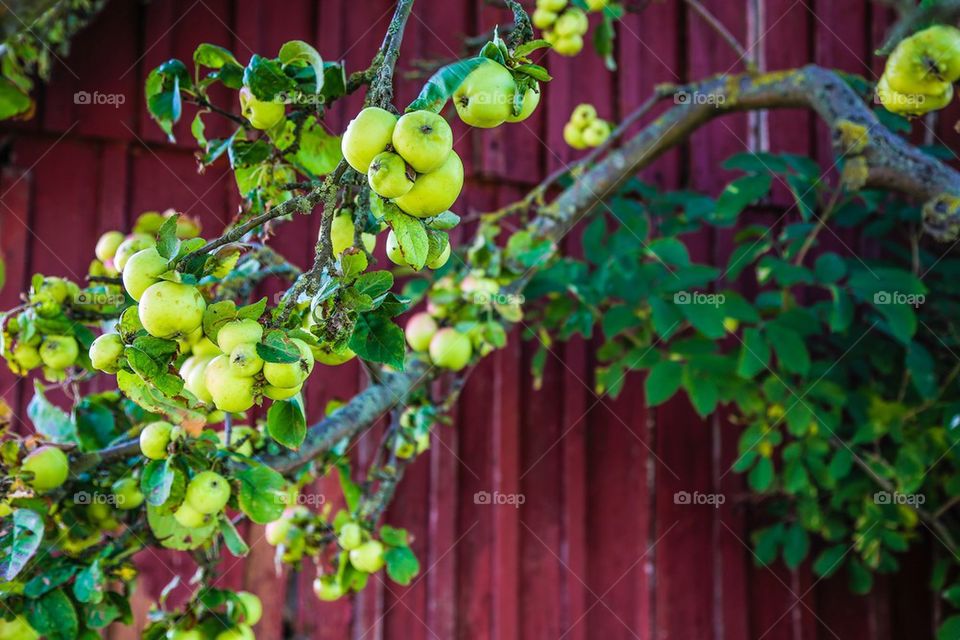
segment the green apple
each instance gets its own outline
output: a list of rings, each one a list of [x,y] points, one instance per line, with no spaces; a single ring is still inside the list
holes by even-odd
[[[37,491],[42,493],[57,488],[65,482],[69,474],[69,464],[66,454],[58,448],[50,446],[42,446],[30,453],[22,462],[22,470],[34,473],[33,478],[29,480],[28,484]]]
[[[45,366],[55,370],[62,370],[74,364],[79,354],[79,349],[77,341],[71,336],[59,335],[51,335],[44,336],[44,338],[39,351],[41,360]]]
[[[344,595],[345,591],[339,582],[337,582],[333,576],[317,576],[313,582],[313,590],[317,598],[322,601],[336,601]]]
[[[210,341],[207,337],[202,335],[202,326],[201,329],[201,335],[196,342],[194,342],[191,349],[193,355],[199,357],[220,355],[222,352],[217,345]]]
[[[118,333],[107,333],[98,337],[91,345],[89,352],[89,357],[94,368],[102,372],[113,374],[119,370],[119,360],[124,352],[124,345]]]
[[[293,526],[289,519],[285,518],[281,518],[266,524],[264,533],[266,541],[273,546],[278,546],[284,543],[291,528]]]
[[[118,248],[125,238],[124,234],[119,231],[113,231],[105,232],[98,240],[95,249],[95,254],[98,259],[105,263],[111,260],[115,255]]]
[[[42,362],[41,356],[39,351],[36,347],[25,342],[18,342],[12,352],[13,359],[19,367],[25,371],[33,369],[40,366]]]
[[[583,49],[583,40],[581,35],[575,34],[574,35],[563,37],[558,37],[554,45],[553,50],[560,55],[567,56],[575,56]]]
[[[400,436],[397,436],[394,441],[393,450],[397,458],[405,460],[409,459],[414,456],[416,452],[416,448],[415,444]]]
[[[214,404],[219,410],[232,413],[244,412],[251,408],[255,402],[254,387],[255,382],[253,377],[238,376],[231,370],[229,357],[222,355],[212,359],[206,368],[205,377],[205,383]]]
[[[339,349],[334,349],[332,345],[324,342],[312,347],[311,348],[315,361],[328,366],[338,366],[354,358],[357,354],[345,345]]]
[[[539,104],[541,96],[539,84],[538,82],[535,87],[528,88],[524,94],[520,113],[514,116],[511,108],[511,113],[505,121],[513,123],[524,121],[531,116]]]
[[[394,198],[406,194],[413,186],[413,181],[408,178],[406,164],[400,155],[389,152],[382,152],[373,159],[368,171],[368,182],[371,188],[375,193],[384,198]]]
[[[218,348],[225,354],[230,354],[239,344],[259,343],[263,335],[263,328],[256,320],[250,319],[240,319],[223,324],[216,336]]]
[[[936,25],[916,33],[900,42],[890,56],[886,64],[884,73],[892,90],[907,94],[916,94],[941,95],[945,90],[944,83],[951,83],[960,79],[960,29],[945,25]]]
[[[564,9],[567,5],[568,0],[537,0],[536,7],[541,8],[558,13]]]
[[[376,540],[370,540],[349,551],[349,558],[350,562],[357,570],[369,573],[374,573],[378,571],[383,567],[384,561],[383,555],[384,549],[382,543]]]
[[[501,125],[512,113],[512,101],[516,86],[511,72],[504,66],[495,61],[487,59],[467,75],[453,95],[454,104],[458,114],[463,122],[471,126],[482,128],[491,128]]]
[[[255,640],[254,632],[248,624],[240,624],[232,628],[222,631],[216,636],[215,640]]]
[[[206,373],[207,367],[212,358],[207,357],[192,367],[185,378],[184,388],[195,396],[205,404],[211,404],[213,399],[206,384]]]
[[[208,516],[194,509],[190,504],[185,501],[173,514],[174,519],[182,526],[189,529],[194,529],[205,525],[209,520]]]
[[[306,347],[306,353],[309,353],[309,360],[305,355],[304,350],[297,345],[301,352],[301,359],[292,363],[276,363],[268,362],[264,364],[263,371],[265,379],[271,386],[283,388],[290,388],[300,386],[309,374],[313,366],[313,355],[308,345],[303,343]],[[294,340],[295,343],[303,341]]]
[[[563,137],[565,142],[571,147],[578,150],[586,148],[586,143],[583,136],[583,129],[582,129],[572,121],[567,123],[566,123],[563,129]]]
[[[338,542],[341,547],[348,551],[358,548],[363,543],[363,532],[360,526],[354,522],[348,522],[342,526],[338,538]]]
[[[148,458],[154,460],[159,460],[167,457],[167,448],[171,440],[171,432],[174,426],[170,423],[165,421],[158,421],[148,424],[141,432],[139,438],[140,449],[143,455]]]
[[[408,264],[404,257],[399,241],[394,231],[392,229],[388,234],[386,242],[386,253],[389,260],[399,266],[408,266]]]
[[[418,176],[412,189],[406,194],[393,200],[397,205],[408,214],[423,218],[434,216],[449,209],[458,198],[463,185],[464,172],[461,160],[455,151],[451,151],[445,163],[435,171]]]
[[[581,36],[586,33],[589,27],[588,19],[585,13],[581,10],[577,8],[570,8],[565,11],[557,20],[554,26],[554,32],[561,38],[565,38],[573,36]]]
[[[140,233],[132,235],[124,240],[117,248],[113,260],[114,266],[118,271],[122,272],[127,262],[132,255],[155,244],[154,238],[146,234]]]
[[[432,316],[425,312],[419,312],[410,317],[405,327],[405,336],[408,343],[414,351],[423,352],[428,351],[431,340],[438,330],[438,326]]]
[[[429,346],[429,352],[431,359],[436,366],[458,371],[464,368],[469,362],[472,355],[472,346],[469,337],[451,328],[439,329],[432,339]]]
[[[404,114],[398,121],[392,135],[392,143],[396,152],[418,173],[428,173],[442,166],[451,152],[453,144],[453,136],[451,128],[443,117],[430,111],[420,110]]]
[[[603,10],[608,4],[608,0],[586,0],[586,3],[589,10],[593,12],[598,12]]]
[[[247,86],[239,90],[239,97],[242,115],[246,118],[255,129],[262,130],[271,129],[280,123],[285,117],[285,106],[282,102],[262,101],[256,98]]]
[[[333,251],[335,255],[340,255],[348,248],[354,246],[354,221],[349,213],[342,213],[333,218],[331,224],[331,242]],[[376,247],[376,234],[363,232],[361,236],[362,243],[367,252],[372,253]]]
[[[168,270],[169,261],[159,254],[155,246],[151,246],[136,253],[128,259],[122,274],[122,278],[125,290],[135,300],[139,301],[144,291],[150,286],[158,282],[160,275]]]
[[[294,387],[288,388],[277,387],[272,385],[263,385],[262,392],[264,396],[272,400],[285,400],[296,396],[300,391],[302,387],[302,384]]]
[[[198,629],[188,629],[190,630],[178,629],[171,630],[167,632],[167,636],[168,640],[207,640],[207,637]]]
[[[17,615],[11,620],[6,620],[0,615],[0,638],[7,640],[37,640],[40,636],[36,631],[23,616]]]
[[[451,246],[448,241],[439,255],[433,260],[428,262],[426,265],[428,268],[436,270],[444,266],[451,256]]]
[[[570,117],[570,122],[576,125],[579,129],[583,129],[598,117],[595,107],[592,105],[587,103],[583,103],[576,106]]]
[[[558,17],[558,14],[547,9],[537,8],[532,15],[531,18],[533,25],[541,30],[550,28],[554,24]]]
[[[120,479],[113,483],[112,490],[115,497],[116,507],[121,510],[132,510],[137,508],[144,502],[144,496],[139,487],[139,484],[136,479],[127,477]]]
[[[301,354],[301,364],[305,369],[308,375],[312,372],[315,364],[312,348],[309,344],[302,340],[294,337],[291,341],[297,346]]]
[[[246,591],[239,591],[237,595],[243,606],[245,613],[244,622],[249,625],[255,625],[262,618],[262,604],[260,598],[254,594]]]
[[[203,297],[195,286],[167,281],[161,281],[147,288],[142,295],[138,309],[138,316],[146,331],[154,337],[163,338],[173,338],[190,333],[201,325],[206,305]]]
[[[217,513],[225,507],[231,495],[231,490],[228,480],[221,475],[212,471],[205,471],[196,475],[189,483],[186,491],[185,502],[193,509],[203,514],[212,514]]]
[[[236,345],[230,354],[230,362],[231,370],[235,375],[248,377],[254,375],[260,371],[264,364],[264,360],[257,354],[256,344],[250,343]]]
[[[361,174],[366,174],[375,156],[384,151],[391,142],[397,122],[397,116],[383,109],[376,107],[366,107],[348,125],[342,137],[341,146],[344,157],[350,166]]]
[[[602,144],[610,135],[610,125],[603,120],[597,119],[592,122],[583,130],[582,137],[585,144],[591,147],[596,147]]]
[[[876,89],[877,96],[885,108],[890,112],[908,116],[918,116],[944,107],[953,99],[953,86],[944,82],[945,90],[941,95],[928,95],[920,93],[901,93],[890,88],[886,73],[878,81]]]

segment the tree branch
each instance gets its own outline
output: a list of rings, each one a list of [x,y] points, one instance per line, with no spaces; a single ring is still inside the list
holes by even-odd
[[[931,24],[938,23],[955,24],[960,17],[960,0],[939,0],[932,3],[924,3],[907,13],[891,27],[884,42],[875,53],[879,55],[888,55],[899,42],[916,31]]]

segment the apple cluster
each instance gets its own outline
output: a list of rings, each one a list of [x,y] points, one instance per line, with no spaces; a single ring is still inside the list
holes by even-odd
[[[399,117],[380,107],[366,107],[350,122],[342,138],[342,151],[345,159],[355,170],[367,176],[371,189],[380,196],[393,202],[404,212],[419,218],[428,218],[448,210],[458,198],[463,185],[463,163],[453,148],[453,136],[449,125],[441,115],[425,110],[412,111]]]
[[[558,54],[566,56],[575,56],[582,50],[584,42],[583,38],[589,27],[589,22],[586,14],[581,8],[568,6],[568,0],[537,0],[536,9],[532,16],[533,25],[542,30],[543,39],[550,43]],[[588,10],[595,12],[601,11],[608,5],[608,0],[586,0]]]
[[[405,335],[407,342],[414,351],[428,354],[431,362],[438,367],[455,371],[459,371],[469,364],[473,355],[473,346],[469,336],[452,327],[440,327],[432,315],[427,312],[420,312],[410,317],[405,328]]]
[[[18,375],[25,375],[30,371],[41,367],[47,380],[63,380],[66,376],[66,370],[76,363],[81,350],[74,334],[74,324],[64,316],[64,307],[69,305],[78,297],[80,290],[76,284],[63,278],[38,276],[34,280],[25,309],[9,320],[4,328],[4,355],[11,370]]]
[[[886,62],[885,68],[876,88],[877,97],[887,110],[901,115],[918,116],[945,107],[953,97],[953,83],[960,79],[960,29],[946,25],[935,25],[907,37],[898,44]]]
[[[608,138],[611,132],[611,125],[606,121],[598,118],[596,110],[592,105],[584,103],[579,105],[574,109],[568,122],[564,127],[563,132],[564,140],[572,147],[579,150],[592,147],[598,147]]]
[[[199,610],[197,615],[184,615],[180,613],[170,613],[169,617],[171,626],[164,637],[168,640],[235,640],[256,640],[252,627],[262,619],[263,607],[260,598],[254,594],[246,591],[240,591],[235,593],[225,594],[225,599],[232,602],[233,606],[227,606],[223,611],[212,611],[207,608],[211,598],[206,598],[206,603],[200,605],[201,599],[195,600],[194,604]]]

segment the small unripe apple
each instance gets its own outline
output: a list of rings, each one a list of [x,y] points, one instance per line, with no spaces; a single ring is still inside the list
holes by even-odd
[[[463,164],[456,151],[451,151],[448,155],[447,159],[441,167],[432,172],[419,175],[410,191],[394,201],[403,211],[411,215],[422,218],[431,217],[450,209],[459,196],[463,185]]]
[[[361,528],[356,522],[347,522],[341,529],[338,538],[338,542],[341,547],[348,551],[358,548],[363,543],[363,533]]]
[[[99,238],[95,248],[95,254],[98,259],[105,263],[111,260],[115,255],[118,248],[125,238],[124,234],[119,231],[107,231]]]
[[[453,145],[453,135],[450,126],[441,115],[426,110],[420,110],[407,113],[400,117],[392,134],[392,143],[397,154],[416,171],[422,174],[437,170],[445,163]]]
[[[547,29],[551,27],[558,18],[558,14],[552,11],[540,8],[537,8],[532,15],[531,18],[533,25],[539,29]]]
[[[387,152],[382,152],[373,159],[367,174],[370,188],[381,197],[390,199],[404,195],[413,187],[413,181],[407,177],[406,165],[402,157],[395,153]]]
[[[335,601],[342,597],[345,592],[342,586],[332,576],[318,576],[313,582],[313,590],[317,598],[322,601]]]
[[[427,263],[427,267],[434,270],[439,269],[445,265],[451,256],[451,246],[449,241],[444,247],[440,254],[435,258]]]
[[[592,122],[583,130],[582,135],[583,142],[587,145],[592,147],[596,147],[602,144],[610,136],[610,127],[605,121],[597,119]]]
[[[40,366],[42,362],[39,350],[34,346],[24,342],[18,342],[12,352],[13,360],[24,370],[30,370]]]
[[[437,323],[430,314],[423,312],[412,315],[405,326],[405,336],[408,343],[414,351],[424,352],[428,350],[431,342],[438,329]]]
[[[454,93],[453,99],[456,110],[462,121],[471,126],[482,128],[491,128],[501,125],[512,113],[512,101],[516,88],[512,73],[503,65],[493,60],[488,59],[469,73]]]
[[[160,255],[155,246],[151,246],[134,254],[126,263],[122,276],[124,287],[128,294],[135,300],[139,301],[144,291],[150,286],[158,282],[160,275],[168,270],[168,260]]]
[[[343,213],[334,217],[331,223],[331,243],[334,255],[340,255],[348,248],[354,246],[354,221],[348,213]],[[361,239],[364,249],[371,254],[376,248],[376,235],[371,233],[361,233]]]
[[[362,110],[349,124],[343,135],[341,142],[341,148],[345,159],[351,167],[362,174],[366,174],[374,157],[385,150],[391,142],[394,130],[397,123],[397,116],[383,109],[376,107],[369,107]]]
[[[464,368],[469,362],[472,355],[472,346],[470,338],[452,328],[445,328],[438,331],[431,340],[429,347],[430,358],[436,366],[458,371]]]
[[[241,454],[248,457],[252,455],[254,451],[254,445],[258,438],[258,433],[254,428],[244,425],[237,425],[232,427],[231,432],[231,443],[230,448]],[[226,446],[226,431],[221,431],[218,435],[224,446]]]
[[[155,246],[155,240],[151,236],[141,233],[136,233],[127,238],[119,245],[113,258],[114,267],[122,273],[129,258],[136,253],[151,246]]]
[[[597,118],[597,113],[595,107],[592,105],[587,103],[583,103],[576,106],[570,117],[570,122],[574,123],[578,128],[582,129],[589,125],[594,120]]]
[[[187,630],[181,629],[176,629],[174,630],[168,631],[168,640],[207,640],[207,637],[198,629],[191,629]]]
[[[69,474],[69,464],[66,454],[58,448],[50,446],[42,446],[30,453],[23,461],[21,468],[34,474],[32,479],[28,480],[28,484],[40,493],[46,492],[61,486],[66,480]]]
[[[246,591],[241,591],[236,593],[243,605],[245,612],[244,622],[251,626],[255,625],[262,618],[262,604],[260,598],[254,594]]]
[[[133,510],[140,506],[144,500],[144,496],[139,487],[139,483],[133,478],[123,478],[113,483],[112,490],[115,497],[116,507],[121,510]]]
[[[113,374],[119,370],[119,360],[124,352],[124,345],[118,333],[107,333],[98,337],[91,345],[89,352],[89,357],[94,368],[102,372]]]
[[[579,53],[583,47],[583,41],[582,36],[578,34],[574,34],[566,37],[559,37],[554,45],[554,51],[561,55],[568,56],[573,56]]]
[[[248,119],[252,126],[259,130],[266,130],[271,129],[280,123],[285,118],[285,105],[280,102],[262,101],[256,98],[248,87],[243,87],[239,92],[239,99],[243,116]]]
[[[11,620],[7,621],[0,615],[0,638],[12,640],[36,640],[40,637],[36,631],[23,616],[17,615]]]
[[[55,370],[62,370],[74,364],[79,354],[79,349],[77,341],[71,336],[57,335],[49,335],[44,338],[39,351],[42,362],[45,366]]]
[[[567,5],[568,0],[537,0],[536,7],[541,8],[558,13],[564,9]]]
[[[244,412],[252,407],[255,401],[254,392],[254,378],[234,374],[231,369],[229,360],[227,356],[222,355],[216,357],[207,365],[205,373],[205,383],[214,404],[220,410],[232,413]]]
[[[559,37],[564,38],[574,36],[581,36],[586,33],[589,27],[588,19],[585,13],[581,10],[575,7],[566,10],[557,20],[554,26],[554,31]]]
[[[164,421],[158,421],[148,424],[141,432],[139,438],[140,449],[143,455],[148,458],[154,460],[159,460],[167,457],[167,448],[171,440],[171,434],[173,427],[171,423]]]
[[[517,115],[513,115],[512,110],[512,99],[511,102],[511,113],[505,121],[513,123],[524,121],[531,116],[539,104],[541,95],[538,82],[536,87],[528,88],[524,94],[520,113]]]
[[[280,519],[268,523],[265,527],[265,538],[270,545],[277,546],[285,542],[287,535],[291,528],[292,524],[289,519],[281,517]]]
[[[174,519],[182,526],[189,529],[194,529],[205,525],[210,520],[209,516],[194,509],[190,504],[185,501],[173,514]]]
[[[302,384],[297,386],[289,388],[276,387],[272,385],[264,385],[262,391],[264,396],[272,400],[285,400],[296,396],[300,391],[302,387]]]
[[[173,338],[193,332],[197,327],[201,326],[206,304],[203,297],[195,286],[167,281],[161,281],[149,286],[142,296],[138,308],[138,316],[146,331],[156,338]]]
[[[237,345],[230,354],[230,361],[231,371],[237,375],[246,377],[253,376],[261,370],[264,364],[263,359],[258,355],[255,344],[249,343]]]
[[[256,320],[250,319],[240,319],[226,323],[222,326],[216,336],[219,349],[225,354],[230,354],[239,344],[259,343],[263,335],[263,328]]]
[[[563,137],[565,142],[571,147],[578,150],[585,149],[587,145],[583,137],[583,130],[571,121],[571,122],[566,123],[563,129]]]
[[[205,404],[209,404],[214,401],[206,384],[206,373],[207,367],[212,358],[206,357],[192,367],[185,378],[184,388],[195,396],[199,400]]]
[[[384,549],[382,543],[376,540],[371,540],[349,551],[349,559],[351,564],[358,570],[368,573],[374,573],[378,571],[383,567],[384,561],[383,555]]]
[[[231,492],[229,482],[221,475],[212,471],[205,471],[196,475],[190,482],[187,488],[185,500],[193,509],[203,514],[213,514],[222,510],[228,502]]]
[[[311,348],[315,361],[328,366],[338,366],[356,357],[356,353],[346,346],[344,346],[339,349],[333,349],[331,344],[323,342]]]

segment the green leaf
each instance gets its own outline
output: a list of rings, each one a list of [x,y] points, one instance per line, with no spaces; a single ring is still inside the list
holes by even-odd
[[[399,547],[408,545],[408,533],[406,529],[391,527],[393,526],[385,525],[381,527],[379,534],[381,541],[388,546],[395,546]]]
[[[182,470],[181,471],[169,457],[163,460],[153,460],[145,465],[140,481],[140,487],[148,504],[159,507],[165,504],[172,495],[183,496],[186,486],[186,478]]]
[[[857,594],[866,594],[871,590],[873,582],[873,575],[863,564],[858,558],[851,558],[847,565],[848,573],[848,584],[851,591]],[[959,636],[949,636],[953,640]]]
[[[489,60],[489,58],[480,56],[457,61],[441,68],[435,72],[423,87],[417,98],[407,107],[406,111],[427,110],[439,113],[469,73]]]
[[[388,576],[395,582],[403,586],[408,586],[411,582],[419,573],[420,569],[420,565],[415,555],[409,547],[405,546],[393,547],[386,552],[384,557]]]
[[[34,395],[27,408],[27,415],[36,430],[53,442],[60,444],[78,443],[76,425],[68,414],[58,407],[52,404],[45,396],[43,386],[39,380],[34,380]]]
[[[847,548],[843,545],[835,545],[826,549],[819,554],[813,565],[813,570],[816,575],[821,577],[826,578],[834,574],[843,564],[843,560],[847,552]]]
[[[353,286],[359,292],[372,298],[377,298],[388,292],[393,287],[394,281],[393,275],[388,271],[381,270],[365,273],[358,277]]]
[[[240,483],[240,489],[238,500],[241,510],[253,521],[259,524],[264,524],[274,521],[281,516],[286,505],[286,482],[281,474],[263,464],[256,464],[237,474],[237,478]]]
[[[653,241],[648,244],[648,250],[663,262],[669,265],[677,267],[686,267],[690,265],[690,258],[689,253],[685,245],[679,239],[672,237],[665,237]]]
[[[27,609],[27,619],[36,632],[47,640],[74,640],[77,636],[79,629],[79,621],[74,605],[63,589],[57,589],[48,593],[41,598],[30,602]]]
[[[805,375],[810,371],[810,357],[806,346],[799,334],[792,330],[773,323],[767,325],[766,330],[768,343],[775,353],[780,367],[788,372]]]
[[[244,71],[243,78],[244,85],[248,87],[256,98],[262,101],[272,101],[278,93],[292,91],[297,87],[294,80],[285,74],[276,62],[254,53]]]
[[[810,540],[808,534],[804,528],[798,524],[794,524],[786,529],[783,541],[783,555],[785,563],[791,570],[796,569],[806,557],[809,551]]]
[[[215,519],[197,528],[186,528],[179,524],[171,513],[161,508],[147,504],[147,520],[152,532],[163,547],[183,551],[197,548],[205,543],[217,529],[217,523]]]
[[[98,559],[93,561],[90,565],[78,573],[73,586],[73,591],[76,598],[79,602],[95,604],[102,601],[104,593],[104,575]]]
[[[552,77],[544,67],[536,64],[520,64],[512,69],[513,72],[523,74],[531,77],[540,82],[548,82],[552,80]]]
[[[939,392],[934,360],[927,349],[916,341],[910,343],[906,354],[905,365],[910,374],[913,385],[924,399],[934,399]]]
[[[960,615],[954,615],[947,618],[940,627],[937,632],[937,640],[957,640],[960,636]]]
[[[229,551],[236,557],[244,557],[249,554],[250,549],[229,518],[225,515],[219,518],[219,527],[225,543]]]
[[[720,195],[717,201],[714,217],[718,224],[732,223],[746,207],[766,195],[771,187],[772,175],[764,174],[747,176],[739,178],[730,183]]]
[[[832,252],[828,252],[819,256],[815,262],[814,269],[816,276],[819,281],[831,283],[838,281],[846,275],[846,264],[840,256]]]
[[[514,56],[519,58],[528,56],[531,53],[540,49],[553,47],[548,41],[541,39],[536,39],[524,43],[518,46],[514,51]]]
[[[318,123],[315,116],[310,116],[305,120],[300,133],[300,144],[294,159],[297,164],[303,167],[315,176],[323,176],[333,171],[342,159],[341,142],[341,137],[330,135],[322,125]]]
[[[680,387],[683,370],[683,365],[679,362],[667,360],[658,363],[651,368],[645,382],[645,392],[648,407],[656,406],[665,402],[673,396]]]
[[[32,99],[15,84],[6,78],[0,77],[0,120],[5,120],[22,113],[28,112],[31,107],[32,103]]]
[[[42,517],[34,511],[29,509],[15,509],[13,513],[13,525],[12,542],[0,562],[3,569],[3,576],[5,580],[10,581],[16,577],[34,555],[39,547],[43,537],[44,529]]]
[[[349,348],[355,352],[360,358],[368,361],[386,364],[398,370],[404,370],[405,343],[403,330],[380,312],[368,312],[359,315],[352,335],[349,342]]]
[[[359,506],[360,499],[362,496],[362,490],[351,478],[349,464],[344,462],[337,465],[341,488],[348,510],[352,512],[356,511]]]
[[[384,218],[394,232],[404,259],[413,269],[418,270],[422,269],[426,262],[429,254],[429,240],[422,220],[404,213],[392,203],[386,208]]]
[[[767,368],[770,358],[770,350],[759,329],[751,328],[744,329],[743,338],[743,343],[738,364],[737,375],[743,378],[750,379]]]
[[[202,43],[195,49],[193,57],[195,64],[214,69],[219,69],[228,64],[240,66],[234,55],[228,50],[219,46],[207,43]]]
[[[165,220],[158,231],[156,247],[158,252],[161,256],[170,260],[176,256],[179,248],[179,241],[176,235],[177,227],[177,222],[179,218],[179,214],[175,214],[165,219]]]
[[[456,227],[460,222],[460,216],[453,212],[448,210],[430,218],[425,219],[424,221],[427,227],[440,231],[448,230]]]
[[[772,461],[768,458],[762,457],[758,459],[756,466],[755,465],[748,474],[748,483],[753,490],[759,492],[764,492],[771,486],[774,475],[774,469]]]
[[[291,449],[298,449],[306,437],[306,426],[305,417],[301,405],[297,400],[291,399],[280,401],[274,401],[268,410],[267,419],[267,426],[270,436],[281,445]]]
[[[278,55],[279,59],[284,65],[297,64],[301,64],[312,68],[316,79],[316,89],[315,91],[318,95],[322,91],[325,77],[324,70],[324,64],[321,56],[312,46],[305,42],[300,40],[293,40],[282,45]]]
[[[272,330],[265,335],[262,342],[256,345],[257,354],[266,362],[279,363],[294,363],[299,361],[302,354],[297,346],[283,331],[277,330]]]

